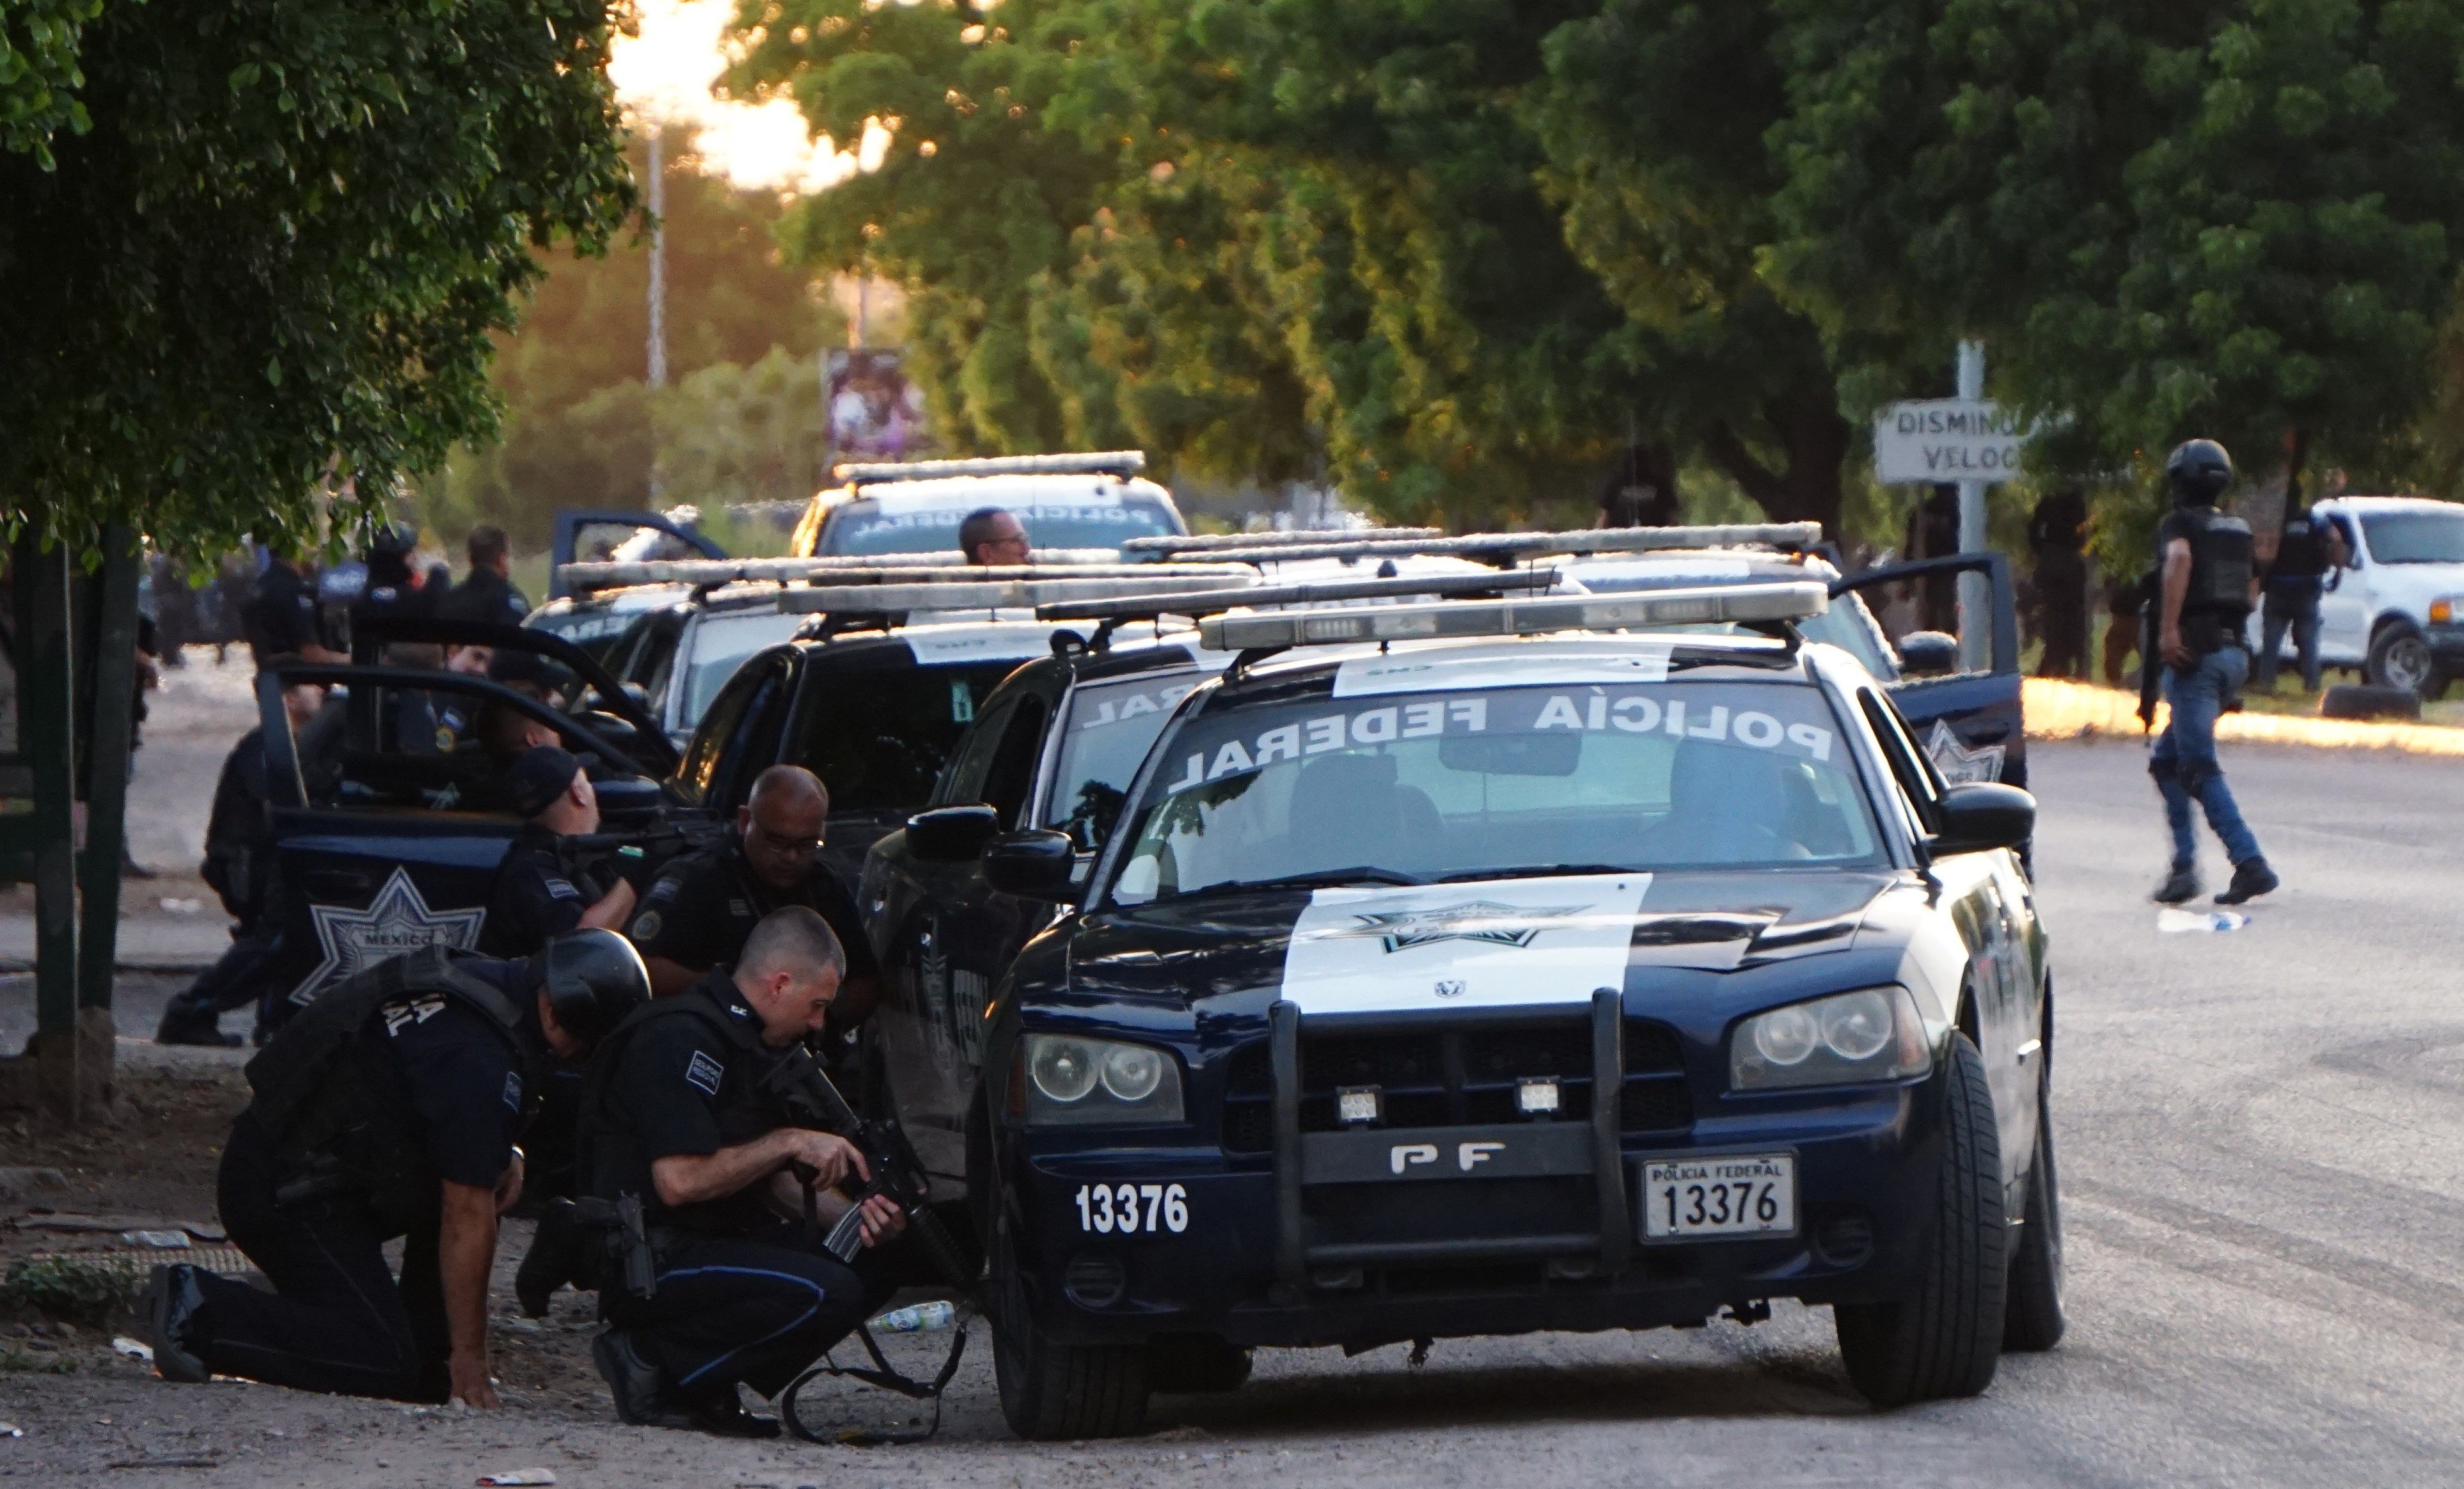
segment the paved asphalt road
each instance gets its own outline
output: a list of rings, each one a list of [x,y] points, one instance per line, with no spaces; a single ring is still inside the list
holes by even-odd
[[[2160,935],[2145,896],[2165,858],[2154,798],[2131,745],[2036,747],[2041,887],[2058,970],[2055,1086],[2069,1241],[2070,1338],[2053,1354],[2008,1359],[1985,1398],[1877,1415],[1851,1392],[1838,1368],[1827,1312],[1782,1306],[1768,1324],[1683,1332],[1441,1342],[1418,1372],[1396,1347],[1347,1361],[1335,1350],[1262,1352],[1253,1384],[1232,1396],[1158,1399],[1156,1439],[1032,1448],[1007,1441],[994,1405],[988,1349],[972,1349],[938,1441],[849,1458],[842,1450],[729,1448],[561,1416],[553,1436],[604,1453],[586,1481],[658,1480],[690,1465],[754,1482],[1230,1482],[1518,1485],[1529,1483],[2428,1484],[2464,1479],[2464,1010],[2454,963],[2464,884],[2464,762],[2302,751],[2230,750],[2229,774],[2287,887],[2233,935]],[[374,1428],[415,1462],[383,1407],[248,1391],[245,1413],[297,1407],[349,1440]],[[483,1431],[517,1462],[534,1433],[500,1417]],[[325,1478],[341,1467],[276,1457],[263,1466]],[[830,1403],[888,1416],[885,1397],[858,1393]]]

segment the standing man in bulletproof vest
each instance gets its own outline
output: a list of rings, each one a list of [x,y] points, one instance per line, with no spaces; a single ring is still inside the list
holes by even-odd
[[[531,609],[526,597],[511,582],[508,537],[501,528],[485,524],[472,528],[466,543],[470,568],[465,578],[439,600],[436,614],[446,619],[518,625]]]
[[[488,1287],[499,1216],[524,1186],[519,1136],[537,1090],[556,1062],[579,1060],[648,996],[647,979],[632,947],[609,931],[580,931],[556,940],[532,960],[507,963],[435,947],[387,961],[328,990],[285,1027],[246,1068],[254,1097],[231,1128],[219,1176],[219,1209],[230,1237],[275,1285],[272,1293],[185,1264],[155,1269],[146,1304],[157,1370],[166,1380],[195,1383],[216,1372],[305,1390],[420,1402],[498,1406],[488,1363]],[[400,1280],[388,1270],[382,1247],[396,1236],[406,1239]]]
[[[554,936],[578,928],[620,930],[635,906],[635,890],[624,878],[605,870],[565,840],[597,832],[601,814],[584,767],[590,757],[575,755],[554,745],[532,747],[516,760],[506,784],[512,811],[525,820],[499,866],[478,945],[484,954],[506,957],[533,954]]]
[[[817,859],[827,829],[827,790],[814,774],[799,766],[778,765],[763,772],[756,780],[725,846],[675,860],[643,895],[628,933],[644,956],[656,996],[681,992],[709,971],[736,963],[757,923],[776,909],[792,905],[812,909],[828,923],[843,947],[847,966],[833,1022],[844,1030],[867,1018],[877,996],[878,966],[851,895]]]
[[[755,1437],[777,1436],[780,1424],[740,1407],[739,1383],[772,1398],[864,1319],[877,1290],[821,1245],[822,1235],[860,1202],[859,1229],[867,1247],[880,1247],[904,1230],[905,1215],[883,1194],[853,1200],[841,1185],[871,1178],[862,1154],[842,1137],[798,1125],[766,1081],[780,1053],[822,1029],[847,968],[839,938],[813,909],[792,905],[767,913],[753,930],[733,971],[721,969],[637,1012],[608,1039],[590,1067],[578,1137],[583,1193],[610,1206],[641,1203],[653,1271],[647,1296],[603,1276],[600,1306],[610,1326],[592,1350],[623,1421]]]
[[[2246,523],[2217,510],[2216,503],[2233,479],[2230,458],[2221,444],[2195,438],[2175,449],[2166,466],[2172,509],[2161,520],[2157,534],[2158,567],[2147,626],[2155,645],[2141,648],[2162,661],[2161,691],[2170,711],[2167,727],[2154,741],[2148,767],[2163,799],[2172,842],[2171,869],[2152,896],[2159,904],[2179,905],[2199,893],[2191,803],[2197,801],[2234,867],[2229,887],[2213,896],[2218,904],[2236,905],[2279,887],[2223,777],[2215,751],[2215,721],[2236,699],[2251,668],[2243,634],[2255,593],[2252,536]],[[2143,717],[2152,711],[2143,688]]]
[[[2340,531],[2307,508],[2298,483],[2288,483],[2285,512],[2273,558],[2267,563],[2262,593],[2262,646],[2254,668],[2253,684],[2262,691],[2273,690],[2278,669],[2281,646],[2289,630],[2294,639],[2305,691],[2318,692],[2321,682],[2320,605],[2327,574],[2344,563],[2346,553]]]

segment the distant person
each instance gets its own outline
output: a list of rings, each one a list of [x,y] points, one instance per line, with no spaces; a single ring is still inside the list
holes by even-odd
[[[2322,671],[2320,655],[2321,602],[2327,575],[2346,562],[2347,555],[2341,531],[2306,507],[2298,482],[2288,483],[2285,513],[2272,557],[2265,568],[2262,595],[2262,645],[2253,669],[2253,686],[2265,692],[2274,690],[2286,632],[2293,636],[2305,691],[2318,692]]]
[[[1031,563],[1034,553],[1024,528],[1015,515],[1001,507],[984,507],[968,514],[959,526],[958,542],[970,566],[1018,566]]]
[[[507,536],[499,527],[483,524],[471,530],[466,545],[470,567],[467,576],[445,596],[436,612],[442,619],[518,624],[532,608],[526,597],[510,581],[510,556]]]
[[[1928,496],[1911,512],[1903,552],[1907,560],[1953,556],[1960,552],[1958,489],[1952,484],[1936,484]],[[1949,572],[1925,575],[1915,582],[1919,628],[1951,634],[1958,633],[1957,577]]]
[[[257,579],[243,613],[243,629],[259,669],[279,662],[305,662],[332,665],[347,664],[348,657],[331,645],[315,586],[295,556],[271,554],[266,567]]]
[[[2063,488],[2039,499],[2031,515],[2027,535],[2034,558],[2034,576],[2043,649],[2035,673],[2040,676],[2071,678],[2088,674],[2084,544],[2088,512],[2083,494],[2076,488]]]
[[[2138,646],[2146,587],[2143,576],[2133,573],[2115,573],[2108,567],[2104,577],[2108,622],[2102,645],[2101,670],[2106,686],[2117,689],[2123,686],[2125,661]]]
[[[1602,529],[1679,525],[1682,519],[1673,472],[1651,446],[1629,445],[1602,484],[1597,497],[1595,526]]]
[[[2172,843],[2171,869],[2151,898],[2165,905],[2181,904],[2199,892],[2191,802],[2197,802],[2234,867],[2230,887],[2214,895],[2217,904],[2235,905],[2275,889],[2280,884],[2238,809],[2216,756],[2214,732],[2217,717],[2234,702],[2251,668],[2244,633],[2255,588],[2250,530],[2241,520],[2218,510],[2216,502],[2231,484],[2233,472],[2228,452],[2214,441],[2195,438],[2177,448],[2168,458],[2166,473],[2173,504],[2157,532],[2158,566],[2153,630],[2157,659],[2143,658],[2143,667],[2159,667],[2169,716],[2149,755],[2149,769],[2163,800]]]

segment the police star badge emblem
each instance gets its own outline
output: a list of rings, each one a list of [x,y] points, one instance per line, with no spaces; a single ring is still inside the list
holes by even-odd
[[[398,865],[364,909],[320,905],[311,906],[312,922],[324,958],[290,996],[291,1001],[305,1006],[330,986],[390,958],[437,944],[461,951],[474,949],[485,915],[484,908],[432,911],[406,868]]]

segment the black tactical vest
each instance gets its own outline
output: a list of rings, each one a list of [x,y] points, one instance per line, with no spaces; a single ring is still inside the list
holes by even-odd
[[[2182,612],[2186,615],[2208,615],[2237,626],[2251,608],[2251,586],[2254,573],[2253,537],[2249,525],[2241,519],[2212,509],[2192,509],[2185,515],[2191,519],[2189,540],[2193,559]]]
[[[369,1079],[348,1051],[364,1027],[389,1003],[423,995],[444,995],[478,1012],[502,1039],[517,1068],[530,1064],[518,1035],[524,1009],[514,999],[455,965],[473,953],[433,947],[385,961],[324,993],[291,1020],[245,1067],[253,1095],[248,1115],[278,1153],[283,1192],[301,1197],[350,1195],[366,1200],[380,1217],[401,1226],[436,1203],[415,1117]]]
[[[738,1145],[787,1124],[789,1114],[762,1094],[763,1077],[780,1056],[760,1042],[759,1030],[747,1020],[733,1018],[697,986],[678,995],[654,998],[636,1009],[605,1038],[592,1062],[581,1098],[575,1172],[577,1193],[612,1201],[633,1192],[654,1212],[666,1211],[653,1193],[645,1193],[649,1162],[641,1153],[616,1081],[627,1049],[645,1028],[661,1019],[689,1018],[717,1036],[730,1054],[718,1095],[721,1145]],[[655,1223],[683,1230],[723,1233],[738,1229],[737,1212],[748,1208],[720,1199],[661,1214]]]

